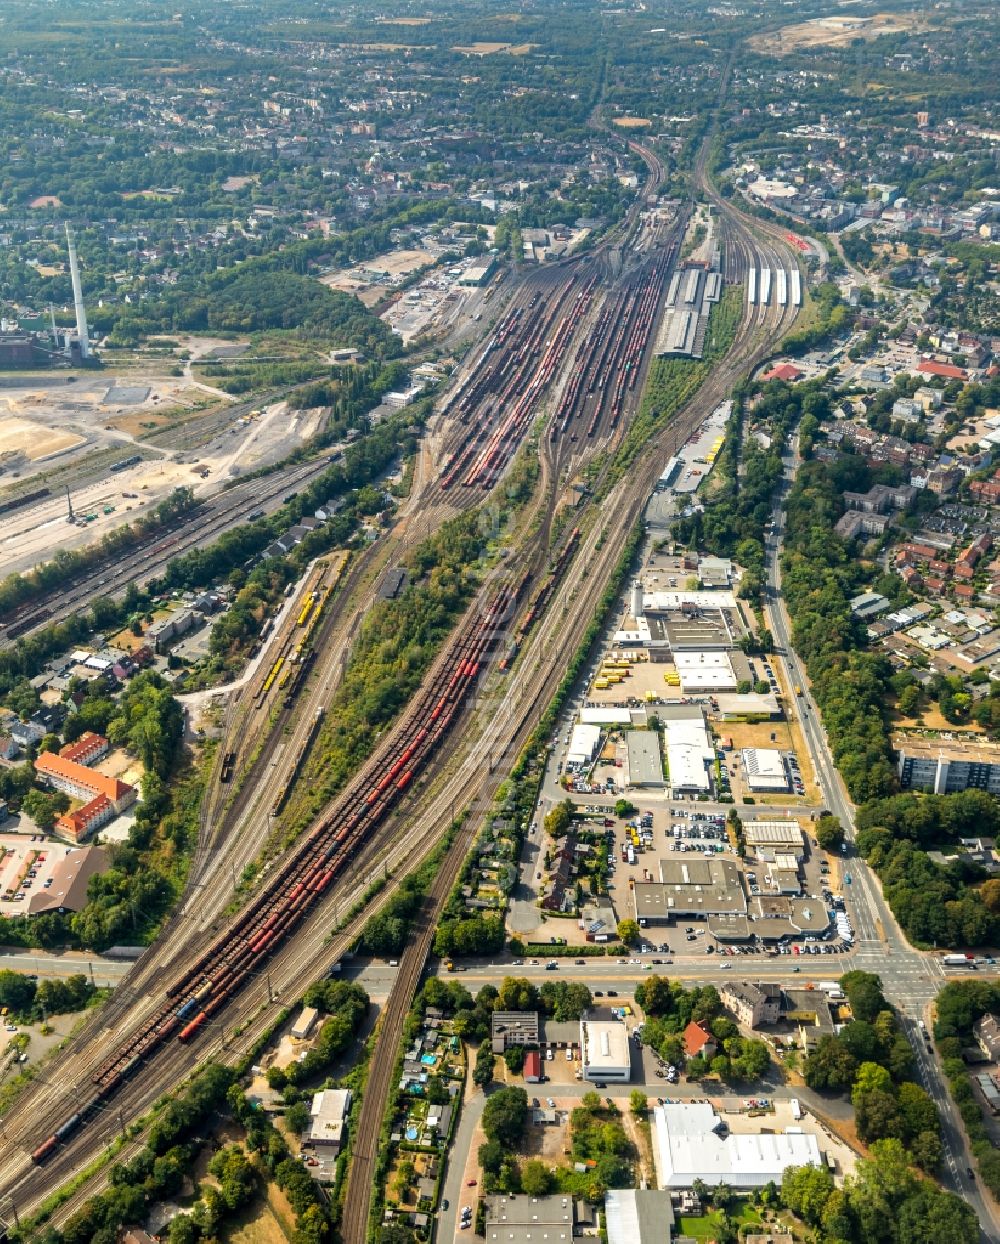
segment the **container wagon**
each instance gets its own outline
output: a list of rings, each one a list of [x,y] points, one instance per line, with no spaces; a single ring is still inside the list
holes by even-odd
[[[760,274],[759,297],[759,305],[764,306],[769,304],[771,292],[771,269],[768,267],[763,267]]]
[[[757,271],[755,267],[750,267],[748,271],[747,304],[751,306],[756,305],[757,299]]]
[[[799,270],[796,266],[791,273],[791,293],[792,305],[796,307],[801,306],[802,300],[801,275]]]
[[[777,301],[779,306],[783,307],[787,306],[787,298],[788,294],[787,287],[787,271],[783,268],[777,269]]]

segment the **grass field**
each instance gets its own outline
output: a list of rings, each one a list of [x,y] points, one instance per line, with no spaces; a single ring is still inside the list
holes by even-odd
[[[690,1237],[698,1241],[710,1241],[715,1240],[723,1223],[723,1215],[717,1211],[712,1211],[700,1217],[691,1217],[681,1216],[678,1221],[678,1234]],[[733,1220],[739,1227],[756,1225],[761,1222],[760,1214],[753,1206],[746,1202],[740,1205],[738,1214],[733,1216]]]

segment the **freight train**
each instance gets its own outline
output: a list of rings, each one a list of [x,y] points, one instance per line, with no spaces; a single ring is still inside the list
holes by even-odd
[[[316,712],[308,733],[299,751],[289,777],[281,789],[272,806],[272,816],[278,816],[285,807],[292,787],[299,776],[306,757],[318,733],[323,721],[325,711],[321,706]]]
[[[517,586],[500,588],[454,642],[450,656],[414,705],[399,736],[395,753],[386,758],[375,773],[369,765],[346,791],[331,814],[304,839],[275,870],[266,888],[255,897],[227,928],[166,991],[165,1000],[145,1023],[96,1067],[92,1075],[93,1096],[34,1150],[32,1160],[41,1165],[172,1035],[183,1044],[198,1038],[214,1016],[294,933],[425,768],[461,712],[498,633],[527,581],[527,576]]]
[[[541,615],[551,595],[553,589],[560,580],[574,553],[579,542],[580,534],[579,528],[574,528],[546,577],[531,600],[525,614],[522,618],[515,638],[509,645],[498,666],[501,673],[509,670],[535,622]],[[522,584],[526,586],[526,579]]]

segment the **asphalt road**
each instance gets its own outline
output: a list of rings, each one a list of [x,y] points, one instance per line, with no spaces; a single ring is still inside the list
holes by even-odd
[[[36,975],[40,978],[67,978],[74,975],[85,974],[98,986],[114,986],[120,983],[134,965],[131,961],[109,960],[97,955],[89,955],[77,953],[61,954],[48,954],[36,951],[22,951],[8,948],[0,952],[0,971],[11,970]]]
[[[850,965],[879,974],[887,998],[896,1006],[915,1053],[922,1084],[934,1100],[942,1119],[944,1158],[943,1183],[967,1201],[976,1212],[985,1240],[1000,1241],[1000,1218],[991,1200],[982,1196],[977,1183],[966,1174],[973,1167],[960,1122],[932,1048],[925,1042],[918,1023],[921,1018],[929,1025],[931,1004],[944,983],[944,973],[935,957],[913,949],[898,928],[868,867],[856,856],[854,808],[834,764],[805,672],[792,648],[790,622],[781,595],[780,557],[785,528],[783,504],[800,461],[796,445],[784,455],[785,474],[773,514],[773,525],[766,542],[766,609],[778,659],[784,661],[790,683],[802,686],[802,696],[796,698],[803,732],[826,807],[838,817],[847,835],[852,904],[857,950]]]

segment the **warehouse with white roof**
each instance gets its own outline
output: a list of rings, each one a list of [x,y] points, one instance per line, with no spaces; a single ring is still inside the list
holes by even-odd
[[[738,1191],[763,1187],[772,1181],[779,1185],[785,1168],[807,1165],[822,1166],[823,1161],[816,1136],[800,1130],[761,1134],[729,1133],[724,1121],[709,1103],[671,1103],[654,1109],[653,1143],[658,1182],[661,1189],[690,1188],[697,1179],[712,1187],[724,1183]]]
[[[583,1080],[606,1082],[604,1081],[627,1082],[631,1077],[631,1059],[627,1029],[624,1021],[604,1021],[580,1019],[580,1045]]]
[[[729,654],[725,651],[674,651],[672,655],[683,693],[688,695],[714,691],[736,691],[738,683]]]
[[[602,730],[598,724],[576,724],[573,729],[566,759],[567,764],[578,767],[586,767],[594,760],[600,747]]]
[[[708,793],[710,789],[710,768],[716,756],[709,740],[703,715],[699,709],[681,709],[674,710],[664,723],[669,783],[675,794],[682,793]]]
[[[790,787],[790,781],[783,757],[778,749],[764,748],[744,748],[741,752],[746,783],[751,791],[759,792],[787,792]]]

